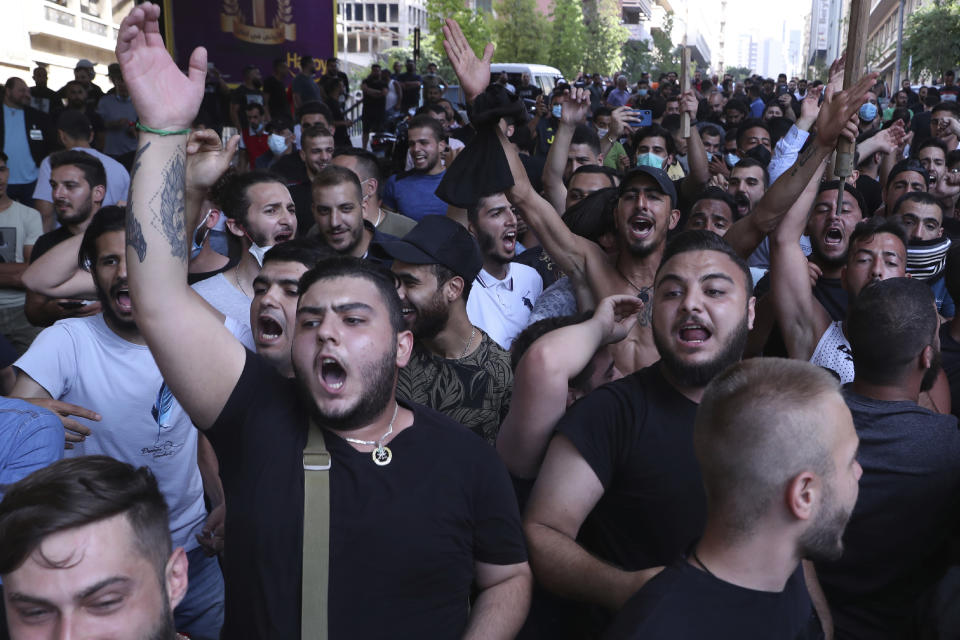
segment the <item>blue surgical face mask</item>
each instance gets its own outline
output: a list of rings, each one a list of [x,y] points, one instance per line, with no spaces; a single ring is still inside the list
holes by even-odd
[[[714,156],[712,152],[705,152],[706,154],[707,162],[710,163],[713,159]]]
[[[599,138],[602,139],[608,135],[609,129],[607,128],[597,128],[596,132]]]
[[[725,159],[728,166],[731,167],[735,166],[739,162],[740,158],[734,153],[725,153]]]
[[[642,96],[646,96],[648,93],[648,89],[638,89],[638,95]]]
[[[877,106],[869,102],[862,105],[859,110],[859,115],[860,119],[866,122],[870,122],[874,120],[878,113]]]
[[[198,242],[197,237],[200,232],[204,227],[207,221],[214,210],[210,209],[196,228],[192,236],[192,242],[190,260],[195,259],[202,249],[202,246],[209,234],[209,230],[203,234],[203,238]]]
[[[665,159],[656,154],[651,152],[640,154],[637,155],[637,166],[647,166],[659,169],[663,168],[665,161]]]
[[[562,114],[562,107],[560,104],[556,104],[552,106],[552,115],[556,118],[560,118]]]

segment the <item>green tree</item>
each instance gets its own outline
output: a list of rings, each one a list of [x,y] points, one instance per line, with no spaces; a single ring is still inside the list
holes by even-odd
[[[623,45],[628,41],[629,31],[621,25],[620,9],[617,0],[585,0],[583,4],[584,22],[586,29],[586,41],[583,48],[582,62],[583,70],[590,73],[611,74],[621,68],[623,61]]]
[[[498,0],[494,7],[496,18],[492,21],[493,40],[496,47],[493,62],[518,62],[539,63],[547,59],[550,42],[544,35],[550,32],[550,24],[546,17],[537,10],[536,0]]]
[[[654,65],[657,74],[673,72],[680,73],[681,59],[681,47],[673,45],[672,38],[674,16],[672,12],[667,12],[662,28],[651,28],[651,35],[654,47],[652,52]]]
[[[751,69],[744,67],[736,67],[728,66],[725,73],[731,75],[734,79],[736,81],[749,77],[752,73]]]
[[[424,49],[428,43],[438,57],[446,60],[446,54],[442,44],[443,40],[442,29],[445,17],[455,19],[459,24],[467,40],[477,55],[481,57],[486,44],[492,41],[491,19],[489,13],[482,10],[475,10],[469,9],[463,0],[426,0],[427,21],[430,38],[423,38]]]
[[[915,76],[919,76],[925,71],[938,78],[944,70],[960,65],[960,4],[955,0],[942,1],[936,0],[911,13],[904,28],[902,60],[906,61],[912,55],[912,68]],[[901,68],[905,69],[906,65],[902,63]]]
[[[581,0],[554,0],[551,13],[552,23],[549,38],[550,44],[548,58],[550,64],[561,70],[565,77],[572,79],[576,77],[583,60],[583,53],[587,36],[583,18],[583,6]]]
[[[654,54],[648,41],[642,40],[629,40],[624,46],[623,50],[624,54],[623,69],[631,81],[636,81],[643,72],[651,72],[654,67]]]

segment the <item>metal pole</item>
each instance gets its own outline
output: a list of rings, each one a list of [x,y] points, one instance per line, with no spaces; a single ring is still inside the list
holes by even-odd
[[[896,47],[895,80],[894,96],[900,90],[901,82],[901,66],[902,44],[903,32],[904,10],[905,0],[900,0],[898,12],[898,33]]]

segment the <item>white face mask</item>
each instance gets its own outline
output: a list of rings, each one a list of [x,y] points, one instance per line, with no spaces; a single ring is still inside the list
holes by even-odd
[[[262,247],[253,242],[248,251],[254,256],[257,261],[259,266],[262,268],[265,254],[268,251],[273,247],[269,246]]]
[[[597,133],[599,138],[603,138],[607,136],[609,129],[607,128],[597,128]]]
[[[268,148],[276,155],[280,155],[284,153],[287,147],[287,142],[285,136],[273,133],[271,133],[268,138]]]

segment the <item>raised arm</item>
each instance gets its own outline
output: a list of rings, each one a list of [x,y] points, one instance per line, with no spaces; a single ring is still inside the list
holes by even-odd
[[[707,185],[710,179],[709,166],[704,147],[697,126],[690,125],[690,134],[687,140],[688,146],[687,155],[690,172],[688,176],[684,178],[680,184],[681,196],[686,200],[692,202]],[[681,96],[681,109],[689,114],[691,122],[695,122],[699,104],[694,91],[688,91]]]
[[[207,51],[200,47],[191,54],[187,76],[177,68],[164,47],[158,28],[159,6],[145,3],[134,8],[121,24],[116,53],[141,122],[146,127],[174,134],[162,135],[141,131],[132,176],[127,215],[127,269],[136,320],[169,387],[196,425],[202,429],[210,427],[220,413],[241,374],[246,357],[244,349],[187,284],[188,241],[185,217],[187,159],[186,154],[186,134],[203,98]],[[198,148],[202,159],[209,159],[217,153]],[[222,156],[232,155],[234,139]],[[196,191],[210,186],[196,183]]]
[[[80,268],[78,261],[78,255],[84,234],[78,234],[57,244],[42,255],[26,269],[23,275],[23,283],[28,289],[50,297],[73,298],[87,297],[92,299],[96,297],[96,289],[90,272]]]
[[[562,215],[566,207],[567,189],[563,182],[563,174],[567,164],[570,147],[576,126],[585,123],[590,107],[590,93],[585,89],[566,90],[563,95],[555,97],[555,102],[561,105],[561,115],[558,128],[555,133],[554,140],[548,152],[542,177],[546,198],[558,213]]]
[[[634,296],[620,295],[602,299],[590,320],[551,331],[534,342],[522,358],[514,374],[514,389],[510,409],[501,426],[496,444],[497,451],[514,477],[521,479],[535,479],[556,424],[566,411],[570,381],[585,369],[601,346],[621,341],[635,325],[644,304]]]
[[[834,149],[838,138],[843,134],[848,138],[856,138],[856,125],[850,120],[867,89],[861,89],[875,73],[863,79],[847,92],[829,93],[817,115],[817,135],[799,156],[790,169],[783,173],[767,191],[750,214],[739,220],[733,225],[724,238],[742,257],[748,257],[768,234],[772,233],[786,222],[784,218],[795,207],[799,197],[810,184],[813,176],[823,169],[821,165]],[[796,215],[788,229],[783,229],[780,238],[790,238],[796,244],[803,233],[809,208],[809,202],[808,207]]]

